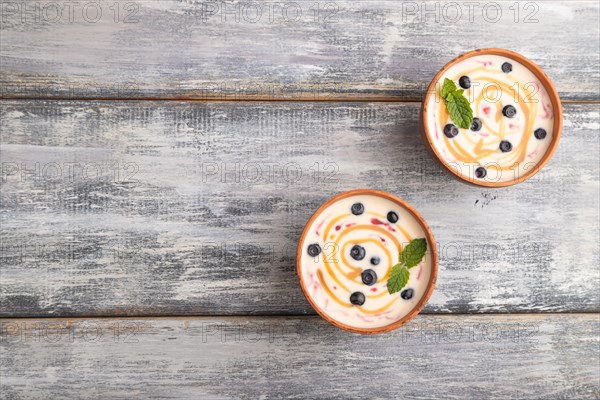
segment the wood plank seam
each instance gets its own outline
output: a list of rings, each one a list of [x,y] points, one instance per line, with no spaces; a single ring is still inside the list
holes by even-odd
[[[100,97],[94,98],[62,97],[58,96],[45,98],[17,96],[5,96],[0,98],[0,101],[11,101],[15,100],[30,101],[91,101],[100,102],[104,101],[109,102],[133,102],[137,101],[142,102],[172,102],[209,103],[221,103],[225,102],[238,103],[292,103],[296,102],[301,103],[388,103],[392,104],[399,103],[421,103],[423,98],[400,98],[390,97],[372,98],[366,99],[362,97],[355,98],[351,97],[334,97],[327,99],[320,99],[316,100],[308,98],[274,99],[262,99],[250,98],[232,99],[225,97],[220,98],[218,97],[207,99],[203,98],[185,97],[176,98],[162,97]],[[592,99],[564,99],[560,101],[564,104],[600,104],[600,100]]]

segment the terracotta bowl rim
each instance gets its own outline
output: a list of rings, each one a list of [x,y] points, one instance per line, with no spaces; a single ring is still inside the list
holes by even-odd
[[[461,181],[478,186],[496,188],[509,186],[523,182],[529,179],[539,172],[549,161],[552,157],[558,145],[562,133],[563,123],[563,113],[561,101],[557,91],[551,80],[541,68],[531,60],[520,54],[513,51],[501,48],[482,48],[469,51],[451,60],[437,73],[428,86],[421,108],[421,123],[422,135],[428,149],[446,171]],[[455,169],[450,167],[436,149],[432,141],[429,131],[427,113],[427,101],[435,92],[435,85],[447,71],[451,67],[462,60],[479,55],[487,55],[503,56],[514,60],[526,66],[540,81],[548,93],[554,112],[554,121],[552,142],[544,155],[538,163],[524,175],[512,180],[500,182],[490,182],[469,177],[458,173]]]
[[[330,323],[340,328],[354,333],[367,334],[375,334],[388,332],[398,328],[405,324],[417,315],[423,308],[431,296],[434,290],[437,278],[438,270],[438,258],[437,245],[431,229],[421,215],[412,206],[402,199],[390,193],[373,189],[363,188],[342,192],[332,197],[322,204],[312,215],[306,224],[304,228],[298,243],[296,258],[296,269],[301,288],[306,298],[315,311],[323,318]],[[373,328],[359,328],[344,324],[332,318],[320,309],[315,303],[309,295],[307,291],[301,269],[301,260],[305,239],[313,223],[328,206],[342,199],[357,195],[371,195],[381,197],[397,204],[409,212],[419,223],[424,230],[429,247],[428,252],[431,258],[431,272],[428,284],[424,294],[414,308],[407,314],[399,320],[385,326]]]

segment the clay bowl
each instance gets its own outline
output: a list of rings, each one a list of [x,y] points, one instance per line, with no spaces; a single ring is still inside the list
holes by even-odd
[[[430,229],[425,221],[415,209],[403,200],[391,194],[381,191],[369,189],[358,189],[339,194],[326,201],[312,216],[307,223],[303,231],[298,245],[296,258],[297,272],[302,290],[308,301],[321,317],[337,327],[351,332],[365,334],[375,334],[387,332],[398,328],[405,324],[413,318],[420,312],[431,296],[434,289],[438,271],[438,257],[435,239]],[[407,214],[413,217],[417,224],[421,227],[428,244],[426,256],[431,260],[431,267],[429,279],[426,285],[421,298],[419,300],[409,312],[399,319],[387,325],[369,328],[351,326],[341,322],[333,318],[326,312],[322,310],[309,293],[303,274],[302,257],[305,251],[305,242],[313,224],[329,206],[343,199],[357,195],[368,195],[377,196],[390,201],[406,211]],[[323,262],[321,256],[325,254],[324,252],[318,256],[318,263]],[[394,295],[400,295],[399,292]]]
[[[560,99],[556,90],[550,79],[538,65],[520,54],[505,49],[495,48],[484,48],[468,52],[454,59],[444,66],[432,80],[427,90],[421,109],[421,132],[423,140],[429,152],[451,176],[463,182],[477,186],[490,187],[504,187],[516,184],[531,178],[541,170],[551,158],[558,145],[562,130],[562,108]],[[552,140],[542,158],[523,173],[510,180],[500,181],[492,181],[475,178],[458,172],[456,166],[445,160],[436,148],[434,144],[428,120],[428,108],[438,106],[433,97],[438,96],[439,86],[435,88],[438,81],[443,78],[449,69],[456,64],[471,57],[480,55],[493,55],[505,57],[520,63],[531,71],[540,82],[546,91],[553,109],[554,116]]]

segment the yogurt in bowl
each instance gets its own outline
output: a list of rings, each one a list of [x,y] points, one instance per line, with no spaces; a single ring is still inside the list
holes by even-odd
[[[435,241],[429,228],[421,216],[410,205],[389,193],[367,189],[359,189],[340,194],[325,202],[314,214],[305,226],[297,250],[297,271],[303,292],[314,309],[325,319],[340,328],[359,333],[379,333],[396,329],[418,314],[433,292],[437,273],[437,254]],[[411,248],[408,244],[417,242],[426,243],[426,250],[423,257],[416,260],[407,270],[409,275],[404,285],[391,294],[388,285],[395,274],[392,267],[403,264],[398,260]]]
[[[481,49],[464,54],[446,65],[431,82],[422,106],[421,119],[425,144],[437,160],[452,174],[462,180],[476,185],[494,187],[508,186],[528,179],[540,170],[550,159],[558,143],[562,127],[562,110],[559,97],[550,80],[537,65],[519,54],[503,49]],[[442,96],[444,82],[448,79],[453,82],[467,100],[473,112],[473,122],[466,128],[459,128],[449,113],[446,101]]]

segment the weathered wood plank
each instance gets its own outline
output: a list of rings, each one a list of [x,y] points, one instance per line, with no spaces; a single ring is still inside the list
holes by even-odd
[[[372,187],[395,193],[413,204],[428,221],[438,241],[440,264],[439,284],[425,312],[598,311],[599,264],[598,233],[599,198],[598,133],[600,113],[598,104],[565,106],[565,132],[553,161],[535,178],[515,187],[496,190],[474,188],[451,179],[428,157],[418,133],[418,104],[350,103],[246,103],[5,101],[0,103],[2,180],[0,189],[1,257],[0,315],[7,316],[37,316],[285,314],[314,313],[299,289],[294,262],[295,247],[303,226],[320,204],[335,193],[359,187]]]
[[[598,399],[600,395],[600,372],[598,368],[600,321],[596,314],[512,316],[420,316],[402,329],[380,336],[361,336],[339,330],[318,317],[271,318],[257,317],[166,319],[32,320],[1,320],[0,363],[2,370],[1,390],[5,399],[36,398],[201,398],[205,399],[316,398],[513,399]]]
[[[223,2],[186,0],[106,0],[79,3],[41,0],[36,2],[2,1],[2,33],[0,86],[4,97],[134,98],[323,99],[421,99],[429,81],[446,62],[467,50],[484,47],[505,47],[524,54],[540,64],[554,81],[563,99],[600,99],[599,5],[596,0],[573,1],[419,2],[337,0],[333,1],[297,0],[292,2],[248,1]]]

